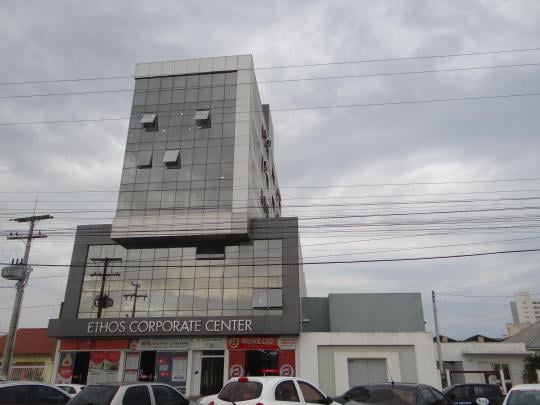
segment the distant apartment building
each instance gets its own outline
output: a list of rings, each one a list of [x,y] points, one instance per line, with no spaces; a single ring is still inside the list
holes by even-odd
[[[513,322],[512,324],[507,324],[508,335],[510,336],[514,335],[534,323],[540,320],[540,300],[535,301],[531,298],[531,294],[528,292],[519,292],[514,295],[515,300],[510,302]]]

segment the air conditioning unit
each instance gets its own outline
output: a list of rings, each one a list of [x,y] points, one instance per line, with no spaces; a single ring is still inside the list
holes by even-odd
[[[271,146],[271,141],[270,139],[266,139],[264,142],[264,146],[267,147],[267,148]]]

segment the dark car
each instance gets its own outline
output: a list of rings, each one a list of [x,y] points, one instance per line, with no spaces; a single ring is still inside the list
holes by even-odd
[[[451,403],[440,391],[428,385],[420,384],[396,383],[381,383],[353,387],[342,395],[334,398],[334,401],[347,405],[364,404],[397,405],[450,405]]]
[[[0,385],[0,405],[9,405],[13,404],[22,405],[33,405],[37,404],[42,405],[62,405],[67,403],[71,397],[59,388],[46,384],[35,382],[2,382]]]
[[[452,404],[467,405],[476,405],[476,399],[480,398],[484,398],[488,399],[490,405],[501,405],[505,397],[498,385],[488,384],[458,384],[449,387],[443,390],[443,393],[451,400]]]

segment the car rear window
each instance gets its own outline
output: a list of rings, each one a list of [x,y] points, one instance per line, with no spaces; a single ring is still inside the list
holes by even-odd
[[[405,387],[385,385],[373,385],[369,386],[356,387],[356,392],[352,401],[369,404],[392,405],[415,404],[415,387]]]
[[[255,399],[261,395],[262,389],[263,387],[261,383],[253,381],[234,381],[227,384],[220,392],[218,396],[218,399],[229,402],[237,402]]]
[[[507,405],[531,405],[540,404],[540,391],[511,391],[507,400]]]
[[[94,405],[109,405],[109,404],[119,388],[117,386],[99,385],[92,385],[87,387],[68,402],[69,405],[85,405],[89,404]]]

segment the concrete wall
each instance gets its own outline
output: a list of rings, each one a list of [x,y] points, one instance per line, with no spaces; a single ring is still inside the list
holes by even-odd
[[[339,395],[348,389],[348,376],[347,359],[368,359],[373,358],[386,359],[390,378],[396,382],[415,382],[424,383],[437,387],[441,386],[437,372],[431,334],[422,332],[412,333],[302,333],[299,342],[297,370],[297,375],[312,381],[317,384],[328,395]]]

